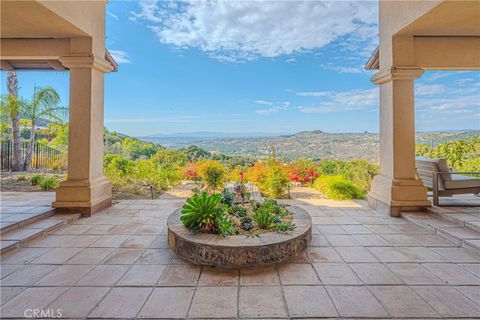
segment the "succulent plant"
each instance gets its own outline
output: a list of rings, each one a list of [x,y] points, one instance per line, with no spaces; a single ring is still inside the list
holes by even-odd
[[[234,216],[241,217],[245,217],[247,214],[247,209],[239,205],[234,205],[228,209],[229,214],[236,215]]]
[[[226,188],[222,190],[221,197],[221,202],[229,207],[232,207],[234,203],[234,201],[235,195]]]
[[[244,230],[248,231],[254,228],[253,224],[252,219],[246,217],[241,220],[241,228]]]
[[[215,220],[218,215],[223,213],[224,210],[220,203],[221,199],[221,194],[208,195],[205,191],[201,195],[195,194],[190,198],[186,200],[186,204],[183,206],[180,219],[186,228],[187,228],[193,232],[206,231],[212,231],[215,227]]]

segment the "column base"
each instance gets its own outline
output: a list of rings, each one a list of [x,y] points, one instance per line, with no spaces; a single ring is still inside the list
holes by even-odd
[[[52,203],[52,207],[65,209],[82,213],[83,216],[90,216],[94,213],[111,206],[112,204],[111,183],[104,177],[93,180],[68,180],[61,183],[59,188],[56,191],[56,200]]]
[[[422,210],[423,208],[432,206],[427,197],[427,190],[420,180],[412,179],[393,179],[382,176],[375,176],[372,182],[371,190],[367,196],[369,206],[376,209],[377,211],[389,214],[391,216],[398,217],[402,211]]]

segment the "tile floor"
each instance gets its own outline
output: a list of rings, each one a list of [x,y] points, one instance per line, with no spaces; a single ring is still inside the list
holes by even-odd
[[[190,265],[177,258],[169,251],[166,236],[166,219],[170,213],[181,206],[183,200],[175,199],[122,201],[90,218],[83,218],[61,228],[48,236],[28,242],[27,246],[4,255],[1,259],[1,318],[24,318],[36,309],[51,317],[61,313],[62,317],[71,319],[100,318],[110,319],[119,318],[234,318],[248,319],[269,318],[414,318],[419,319],[442,318],[480,318],[480,252],[459,247],[443,238],[400,218],[382,216],[369,209],[363,201],[334,201],[323,198],[309,189],[295,189],[292,193],[295,199],[286,201],[301,206],[311,214],[314,222],[312,246],[303,254],[287,263],[255,270],[224,271]]]

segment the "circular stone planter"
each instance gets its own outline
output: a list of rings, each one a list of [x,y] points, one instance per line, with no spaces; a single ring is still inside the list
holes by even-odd
[[[269,265],[285,261],[303,252],[308,246],[312,238],[311,223],[311,217],[304,209],[291,205],[288,209],[293,215],[293,221],[296,226],[295,230],[287,233],[271,232],[264,233],[254,237],[249,237],[242,235],[224,237],[219,235],[202,233],[194,234],[184,227],[180,220],[181,209],[176,210],[168,217],[168,241],[171,248],[179,257],[194,264],[232,269],[237,268],[251,268]]]

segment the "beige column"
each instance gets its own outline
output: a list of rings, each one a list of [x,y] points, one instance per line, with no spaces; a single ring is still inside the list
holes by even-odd
[[[69,124],[68,171],[68,180],[61,183],[56,192],[56,200],[53,204],[54,207],[76,210],[88,215],[111,205],[111,184],[103,174],[103,146],[104,124],[104,72],[109,72],[112,68],[106,61],[92,55],[73,55],[60,58],[61,63],[70,69],[70,101]]]
[[[415,164],[415,133],[414,110],[414,80],[420,77],[423,73],[423,69],[407,67],[394,67],[382,70],[373,76],[372,81],[380,86],[380,174],[373,179],[371,189],[368,195],[368,200],[370,205],[380,211],[388,212],[391,216],[399,216],[401,210],[417,209],[421,207],[430,206],[427,196],[427,190],[416,177]]]

